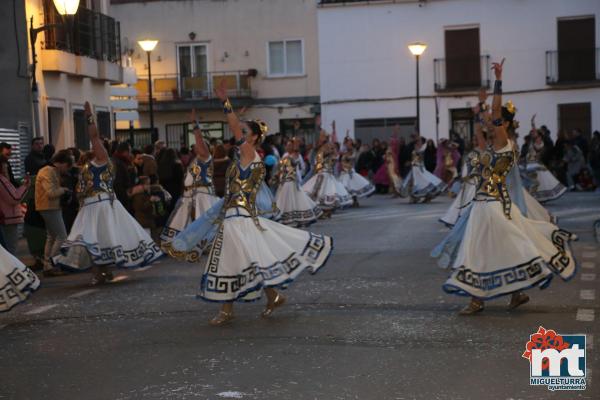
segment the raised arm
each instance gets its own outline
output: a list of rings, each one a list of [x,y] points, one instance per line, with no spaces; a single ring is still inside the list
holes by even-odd
[[[89,102],[86,102],[84,107],[86,120],[88,125],[88,134],[91,142],[91,146],[94,157],[98,163],[103,163],[107,162],[109,157],[98,132],[93,114]]]
[[[195,109],[192,109],[191,116],[191,120],[194,125],[193,131],[195,138],[195,144],[194,148],[197,159],[202,162],[206,162],[210,157],[210,151],[205,141],[200,128],[199,122],[197,119]]]
[[[503,66],[505,59],[504,59],[499,63],[493,63],[492,69],[494,70],[496,80],[494,87],[494,93],[492,105],[492,114],[494,129],[494,134],[493,143],[495,150],[500,150],[508,144],[508,135],[503,125],[502,110],[502,78]]]
[[[478,105],[473,108],[473,111],[475,115],[474,120],[474,126],[477,144],[477,149],[484,150],[486,146],[486,141],[485,137],[483,133],[483,128],[485,124],[485,117],[487,113],[487,106],[486,102],[487,98],[487,92],[485,88],[481,88],[478,95],[479,100]]]
[[[241,122],[233,110],[232,106],[228,98],[227,93],[225,80],[221,80],[220,84],[214,91],[216,96],[222,101],[223,109],[227,119],[228,124],[233,135],[240,150],[242,163],[246,164],[254,158],[255,150],[251,144],[246,142]]]

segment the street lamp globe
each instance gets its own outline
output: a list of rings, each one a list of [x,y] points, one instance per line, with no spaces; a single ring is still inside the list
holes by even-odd
[[[143,50],[147,52],[152,52],[158,43],[158,40],[154,40],[146,39],[144,40],[142,40],[138,41],[138,43]]]
[[[60,15],[73,15],[77,12],[80,0],[53,0],[55,7],[57,11]]]
[[[426,43],[417,42],[409,45],[408,47],[412,54],[416,56],[419,56],[423,54],[427,47]]]

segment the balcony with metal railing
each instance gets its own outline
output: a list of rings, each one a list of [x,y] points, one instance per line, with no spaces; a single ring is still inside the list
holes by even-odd
[[[251,81],[253,70],[247,71],[218,71],[210,72],[188,76],[180,74],[152,74],[152,89],[153,99],[158,102],[173,102],[189,100],[210,100],[214,98],[214,88],[220,85],[224,79],[228,94],[232,98],[252,98]],[[136,85],[138,100],[141,102],[147,102],[149,93],[148,80],[148,76],[144,77],[139,77]]]
[[[573,85],[600,84],[600,48],[591,48],[589,49],[550,51],[546,51],[546,83],[549,85]]]
[[[473,57],[448,57],[444,59],[438,58],[434,59],[434,88],[436,92],[469,91],[475,90],[482,87],[489,88],[491,80],[490,65],[490,55],[482,55]]]
[[[49,50],[59,50],[79,56],[83,56],[102,61],[121,64],[120,23],[113,18],[107,15],[81,7],[74,16],[62,16],[58,13],[51,0],[44,0],[45,24],[54,26],[45,32],[44,49]]]

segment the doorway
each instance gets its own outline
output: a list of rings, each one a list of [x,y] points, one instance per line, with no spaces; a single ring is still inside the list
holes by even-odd
[[[462,139],[466,145],[471,145],[474,133],[473,118],[473,111],[469,108],[462,108],[460,109],[450,109],[451,121],[451,130],[457,133]]]
[[[569,133],[578,128],[588,140],[591,138],[591,103],[574,103],[572,104],[558,104],[559,124],[559,129]]]

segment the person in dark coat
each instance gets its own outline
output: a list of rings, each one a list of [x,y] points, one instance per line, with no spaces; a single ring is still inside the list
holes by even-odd
[[[37,175],[38,171],[47,164],[48,160],[43,152],[44,146],[44,141],[42,137],[37,137],[32,139],[31,144],[31,152],[27,156],[24,161],[26,173],[32,176]]]
[[[437,160],[436,161],[437,155],[437,149],[433,140],[427,140],[427,145],[424,154],[424,161],[425,167],[429,172],[433,173],[436,168]]]
[[[129,191],[134,185],[136,172],[131,161],[130,147],[128,143],[122,142],[117,146],[112,158],[114,169],[114,176],[113,187],[116,197],[127,210],[133,215],[130,202]]]
[[[184,170],[175,150],[170,148],[162,149],[162,153],[157,158],[158,174],[159,182],[168,193],[173,197],[166,215],[170,214],[181,195],[183,190]]]

